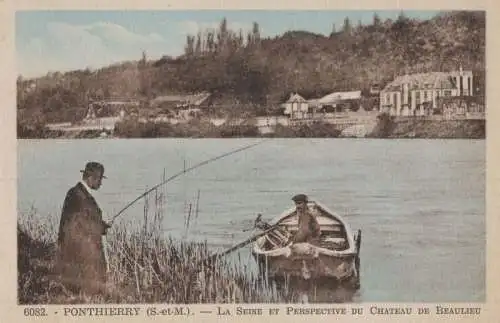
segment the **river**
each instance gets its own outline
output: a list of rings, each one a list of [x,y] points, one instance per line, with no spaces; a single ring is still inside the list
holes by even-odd
[[[180,238],[207,241],[212,248],[222,250],[250,236],[242,230],[249,228],[258,213],[262,213],[265,219],[270,219],[293,205],[291,197],[297,193],[305,193],[343,215],[353,228],[363,231],[362,258],[362,285],[354,300],[365,302],[480,302],[485,300],[485,140],[417,140],[321,139],[270,139],[252,148],[205,165],[179,177],[162,188],[167,198],[164,224],[165,234]],[[20,216],[29,214],[34,207],[37,215],[53,223],[57,223],[64,196],[67,190],[80,179],[80,171],[88,160],[97,160],[105,164],[107,177],[96,197],[108,219],[145,190],[161,182],[164,172],[167,177],[205,160],[262,139],[103,139],[99,140],[18,140],[18,207]],[[141,225],[144,205],[141,201],[120,216],[119,221]],[[199,194],[198,215],[192,218],[187,233],[184,226],[190,204],[193,211]],[[241,253],[251,261],[247,247]]]

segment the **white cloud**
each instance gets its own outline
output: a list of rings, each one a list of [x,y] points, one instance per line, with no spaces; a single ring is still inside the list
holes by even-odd
[[[199,32],[203,32],[206,30],[218,30],[220,26],[220,21],[206,22],[201,22],[189,20],[185,20],[178,23],[178,27],[181,33],[185,35],[195,35]],[[244,32],[252,29],[252,23],[229,21],[228,20],[227,25],[228,29],[238,33],[240,29]]]
[[[28,77],[42,75],[50,71],[65,71],[73,69],[80,69],[88,67],[95,68],[126,60],[134,60],[140,58],[144,49],[150,58],[156,58],[168,53],[172,47],[178,47],[173,44],[173,40],[168,41],[157,33],[142,34],[133,32],[122,26],[117,24],[102,22],[86,25],[75,25],[64,23],[53,22],[47,24],[47,35],[43,37],[32,38],[18,49],[18,68],[20,73]]]
[[[49,71],[64,70],[82,68],[98,64],[109,59],[109,55],[105,45],[102,40],[98,37],[81,30],[82,29],[68,24],[58,23],[51,23],[47,25],[48,37],[31,39],[27,44],[20,49],[19,62],[18,67],[20,73],[27,76],[43,74]]]
[[[107,40],[124,44],[152,43],[155,43],[164,41],[163,37],[156,33],[152,33],[145,35],[134,33],[128,30],[120,25],[107,22],[99,22],[91,25],[80,27],[84,30],[89,32],[89,33],[98,35],[102,38]]]

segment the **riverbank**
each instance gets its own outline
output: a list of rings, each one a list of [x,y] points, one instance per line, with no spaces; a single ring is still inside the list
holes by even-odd
[[[390,137],[391,138],[426,138],[439,139],[486,139],[486,120],[447,120],[443,121],[423,120],[418,120],[413,122],[403,123],[398,123]]]
[[[168,123],[156,123],[152,122],[142,123],[127,121],[118,123],[113,132],[102,130],[65,131],[42,128],[31,129],[25,128],[18,128],[18,139],[81,139],[110,138],[258,138],[262,137],[271,138],[330,138],[345,137],[340,130],[330,124],[323,122],[291,126],[277,125],[273,127],[268,127],[271,131],[262,132],[257,126],[251,124],[225,125],[216,126],[211,123],[194,120],[187,123],[173,125]],[[379,116],[377,123],[373,129],[366,134],[365,138],[381,138],[388,139],[411,138],[436,139],[486,139],[486,120],[432,120],[410,119],[402,121],[398,121],[388,116]]]
[[[385,115],[381,115],[378,119],[378,123],[368,137],[393,139],[406,138],[437,139],[486,139],[486,120],[431,120],[413,119],[395,120],[395,118]]]
[[[277,293],[265,288],[261,280],[244,272],[244,266],[233,265],[224,259],[220,259],[208,266],[196,265],[211,255],[206,243],[177,241],[160,237],[158,232],[129,233],[125,227],[114,227],[111,234],[107,236],[107,252],[109,256],[108,284],[106,293],[91,297],[85,295],[72,293],[63,286],[53,271],[55,262],[56,248],[53,232],[49,230],[47,225],[38,225],[27,219],[28,223],[18,223],[17,233],[18,245],[18,304],[69,304],[92,303],[160,303],[182,304],[203,303],[245,303],[278,302],[282,300]]]

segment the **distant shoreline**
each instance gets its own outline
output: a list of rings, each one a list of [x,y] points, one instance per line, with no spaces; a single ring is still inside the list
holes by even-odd
[[[486,139],[486,120],[449,120],[443,121],[417,120],[410,123],[397,123],[389,121],[380,121],[371,132],[361,136],[344,136],[340,131],[325,124],[320,123],[312,125],[290,126],[277,126],[273,133],[260,133],[258,127],[249,125],[231,126],[205,127],[199,124],[193,125],[174,126],[165,124],[138,124],[132,123],[115,128],[114,133],[97,130],[76,131],[72,132],[68,131],[50,130],[45,128],[33,129],[18,129],[18,139],[123,139],[140,138],[144,139],[163,138],[183,138],[200,139],[204,138],[219,139],[242,138],[301,138],[384,139]]]

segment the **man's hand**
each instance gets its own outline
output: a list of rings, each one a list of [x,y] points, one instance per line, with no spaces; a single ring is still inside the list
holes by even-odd
[[[103,233],[102,233],[103,235],[107,234],[108,229],[111,228],[111,225],[104,221],[103,222]]]

